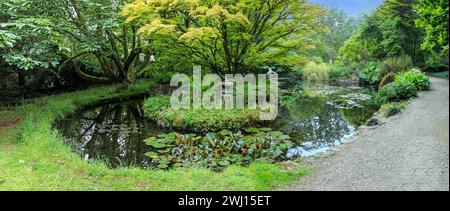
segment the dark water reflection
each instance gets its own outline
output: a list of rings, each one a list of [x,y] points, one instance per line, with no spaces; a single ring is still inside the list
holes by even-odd
[[[342,85],[336,84],[332,85],[326,84],[305,84],[298,90],[291,94],[292,99],[288,99],[277,120],[272,127],[290,135],[294,141],[295,145],[289,152],[290,157],[300,156],[307,157],[326,150],[340,144],[353,135],[354,135],[358,127],[362,125],[375,113],[378,108],[373,101],[375,91],[371,88],[364,88],[352,85]]]
[[[159,134],[168,132],[168,131],[154,126],[154,123],[145,119],[142,112],[142,101],[135,101],[131,102],[105,105],[83,111],[57,122],[57,126],[70,145],[86,159],[105,160],[108,165],[113,167],[124,166],[148,166],[148,159],[144,154],[149,151],[149,147],[142,141],[147,138]]]
[[[373,89],[347,85],[311,84],[302,84],[304,85],[289,88],[289,94],[285,101],[278,118],[270,127],[290,135],[295,144],[289,151],[289,157],[303,156],[310,156],[340,144],[355,133],[357,127],[365,123],[378,108],[372,104]],[[56,126],[70,145],[86,159],[103,160],[112,167],[125,166],[148,166],[149,161],[145,155],[151,149],[142,141],[154,135],[171,132],[169,130],[161,129],[154,123],[145,119],[142,112],[142,100],[123,103],[104,105],[82,111],[57,122]]]

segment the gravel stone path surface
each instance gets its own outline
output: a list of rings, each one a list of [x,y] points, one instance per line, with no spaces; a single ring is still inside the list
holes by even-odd
[[[357,135],[344,144],[325,154],[313,158],[309,158],[304,161],[304,165],[311,167],[312,172],[288,188],[288,190],[313,191],[415,191],[430,190],[449,191],[449,80],[432,78],[431,90],[420,93],[418,98],[412,100],[400,114],[385,121],[377,128],[362,128]]]

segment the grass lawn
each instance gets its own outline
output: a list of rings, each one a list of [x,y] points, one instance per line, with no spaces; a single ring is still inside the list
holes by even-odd
[[[5,123],[0,129],[0,190],[271,190],[283,186],[305,174],[309,171],[303,168],[293,171],[284,171],[278,165],[260,162],[256,162],[247,167],[231,166],[222,172],[218,173],[205,168],[180,168],[167,171],[153,170],[145,170],[137,167],[110,169],[103,162],[93,163],[88,163],[84,161],[67,146],[63,142],[58,132],[52,129],[53,122],[59,117],[75,111],[78,107],[103,100],[130,96],[150,89],[152,84],[145,82],[141,82],[120,93],[112,86],[42,98],[33,103],[13,108],[0,108],[0,122]]]

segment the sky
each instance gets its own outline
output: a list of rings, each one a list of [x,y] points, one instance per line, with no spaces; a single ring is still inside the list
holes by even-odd
[[[356,17],[363,14],[368,14],[375,9],[381,4],[383,0],[309,0],[309,2],[317,4],[323,6],[327,7],[336,6],[341,9],[345,10],[349,16]]]

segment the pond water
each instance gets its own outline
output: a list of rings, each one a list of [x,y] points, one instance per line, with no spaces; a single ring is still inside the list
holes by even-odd
[[[291,136],[294,145],[288,151],[288,158],[303,157],[308,157],[340,144],[354,134],[359,126],[365,123],[375,112],[378,108],[373,102],[374,89],[351,85],[320,83],[315,84],[303,84],[287,88],[279,116],[275,122],[268,126],[273,129],[281,131]],[[142,141],[148,138],[160,134],[168,133],[173,131],[160,128],[154,123],[144,118],[141,109],[144,100],[118,103],[99,106],[78,112],[57,122],[56,126],[69,144],[87,160],[93,160],[100,159],[106,161],[110,167],[127,166],[140,166],[145,167],[149,166],[149,160],[144,154],[152,149]]]
[[[118,103],[98,106],[81,111],[57,122],[56,126],[66,139],[67,143],[73,147],[75,151],[79,153],[87,160],[97,159],[105,161],[110,167],[127,166],[147,166],[149,161],[144,154],[149,151],[149,147],[142,141],[148,138],[160,134],[170,132],[170,131],[157,127],[154,123],[143,117],[142,108],[143,100],[122,103]]]
[[[271,127],[290,135],[295,145],[288,151],[288,157],[308,157],[327,150],[338,145],[355,134],[359,126],[365,124],[367,120],[371,118],[378,108],[373,99],[376,93],[374,89],[369,87],[360,87],[356,85],[346,84],[305,84],[293,91],[287,99],[285,99],[278,118]]]

